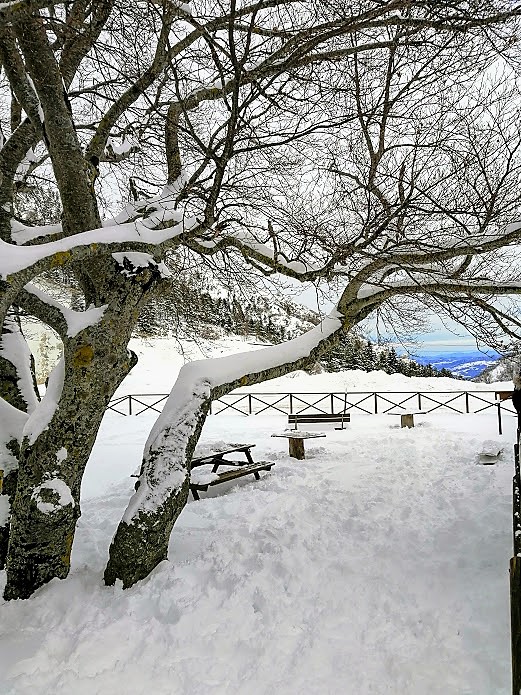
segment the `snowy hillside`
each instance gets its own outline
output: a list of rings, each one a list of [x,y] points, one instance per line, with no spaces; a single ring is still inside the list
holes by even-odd
[[[217,341],[211,340],[201,340],[191,343],[184,343],[181,349],[177,341],[166,338],[153,338],[146,340],[132,339],[130,347],[138,354],[139,363],[124,381],[118,390],[118,395],[138,393],[167,393],[173,384],[179,370],[185,361],[261,349],[258,343],[247,337],[228,336]],[[381,371],[346,370],[341,372],[316,374],[312,375],[302,372],[295,372],[286,376],[248,387],[248,391],[285,393],[298,390],[303,392],[362,391],[366,390],[373,391],[444,391],[479,390],[485,388],[512,388],[512,382],[494,384],[486,387],[482,384],[443,377],[410,377],[400,374],[389,375]]]
[[[475,378],[475,381],[486,384],[490,384],[499,381],[511,381],[513,374],[513,359],[510,357],[503,357],[491,365]]]

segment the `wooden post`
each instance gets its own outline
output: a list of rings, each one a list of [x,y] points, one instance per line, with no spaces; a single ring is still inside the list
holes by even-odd
[[[304,440],[299,438],[289,438],[289,456],[295,458],[299,460],[305,460],[304,445]]]
[[[401,414],[401,427],[404,428],[404,427],[413,428],[414,426],[414,415],[412,414]]]
[[[518,695],[521,691],[521,557],[513,556],[510,561],[510,589],[511,611],[511,642],[512,664],[512,691],[513,695]]]
[[[518,695],[521,691],[521,558],[519,554],[521,543],[521,530],[520,481],[519,450],[519,435],[518,441],[514,446],[514,452],[515,474],[513,478],[513,536],[514,556],[510,561],[510,597],[511,619],[511,650],[512,672],[512,695]]]

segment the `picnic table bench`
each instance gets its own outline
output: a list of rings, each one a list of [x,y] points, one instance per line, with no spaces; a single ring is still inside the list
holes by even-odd
[[[308,432],[297,430],[285,430],[284,432],[272,434],[271,437],[278,437],[287,438],[289,443],[289,453],[290,457],[300,460],[305,459],[304,441],[310,438],[325,437],[327,434],[314,432]]]
[[[337,423],[341,425],[340,429],[344,429],[344,424],[350,422],[350,413],[344,413],[335,413],[327,414],[329,413],[295,414],[288,414],[288,424],[295,424],[295,429],[297,429],[298,424],[321,423]]]
[[[200,499],[199,491],[207,491],[208,487],[227,482],[250,474],[254,475],[255,479],[260,479],[259,471],[264,470],[270,471],[275,463],[267,461],[254,462],[251,451],[255,444],[235,445],[230,444],[230,448],[211,452],[206,455],[194,457],[191,464],[192,469],[207,465],[212,466],[211,471],[206,475],[191,476],[190,489],[195,501]],[[229,459],[224,457],[234,453],[242,453],[245,459]],[[232,469],[217,473],[220,466],[234,467]]]

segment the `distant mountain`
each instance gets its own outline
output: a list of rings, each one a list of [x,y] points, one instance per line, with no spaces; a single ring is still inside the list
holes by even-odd
[[[477,350],[473,350],[466,352],[438,353],[432,353],[423,355],[415,356],[415,360],[423,365],[431,364],[435,368],[439,370],[444,369],[448,369],[455,375],[467,379],[475,379],[486,370],[496,364],[501,357],[499,354],[491,350],[486,354]]]

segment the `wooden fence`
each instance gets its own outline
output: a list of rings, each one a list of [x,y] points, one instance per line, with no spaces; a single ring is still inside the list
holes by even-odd
[[[214,401],[210,412],[214,415],[235,413],[245,415],[259,415],[269,413],[293,414],[332,413],[340,413],[346,411],[368,415],[411,410],[419,410],[426,413],[438,412],[443,413],[472,414],[494,412],[497,418],[499,434],[502,434],[502,423],[504,415],[508,417],[516,415],[510,400],[505,399],[510,392],[484,391],[460,391],[404,392],[395,391],[391,392],[330,392],[302,393],[234,392]],[[121,415],[137,415],[153,412],[160,413],[169,394],[129,394],[113,399],[109,405],[109,409]]]

